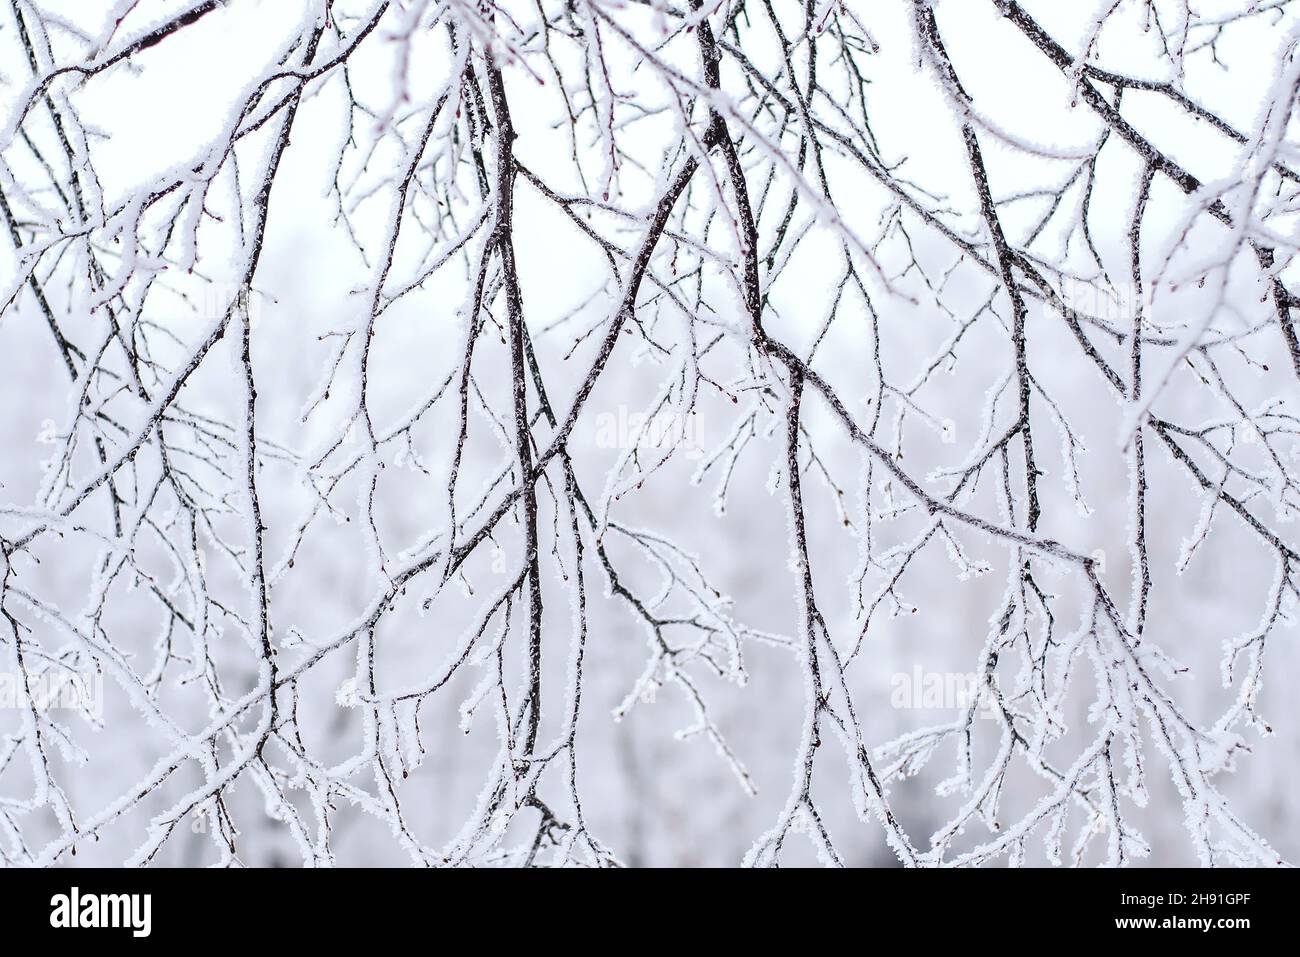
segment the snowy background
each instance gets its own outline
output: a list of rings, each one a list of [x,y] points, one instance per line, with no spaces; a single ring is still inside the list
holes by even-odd
[[[800,755],[808,694],[798,653],[801,607],[790,547],[782,399],[763,396],[762,373],[745,353],[743,300],[722,276],[739,259],[730,227],[698,210],[690,224],[716,252],[715,273],[703,277],[715,327],[695,326],[643,289],[644,328],[622,335],[567,444],[588,496],[614,526],[647,531],[697,562],[676,572],[742,632],[743,683],[707,667],[691,672],[723,752],[678,684],[644,681],[654,642],[587,552],[587,633],[575,764],[587,829],[627,865],[734,866],[784,812]],[[356,389],[325,386],[339,335],[366,313],[401,154],[395,128],[409,141],[453,59],[437,4],[398,3],[348,65],[354,95],[371,106],[340,166],[345,195],[331,192],[346,106],[337,78],[309,87],[277,176],[249,307],[273,641],[283,668],[347,630],[386,588],[383,570],[443,525],[458,416],[454,396],[338,482],[324,514],[302,480],[302,465],[328,454],[327,473],[366,445],[346,421]],[[102,488],[65,527],[10,558],[10,586],[41,601],[5,598],[29,649],[94,670],[68,623],[106,641],[142,676],[172,640],[178,651],[146,706],[117,666],[101,667],[94,717],[51,711],[67,741],[48,731],[49,769],[79,823],[112,815],[95,837],[72,841],[53,804],[29,806],[40,779],[24,746],[0,748],[1,839],[8,863],[121,864],[206,778],[196,757],[140,797],[132,792],[177,745],[159,712],[193,735],[218,714],[194,664],[195,640],[160,611],[149,580],[185,606],[193,560],[165,493],[153,506],[167,532],[141,534],[129,569],[97,600],[111,519]],[[960,466],[983,444],[992,393],[1011,371],[1005,321],[981,310],[998,288],[984,272],[958,264],[951,242],[911,217],[876,250],[898,296],[859,258],[871,305],[843,277],[836,230],[813,215],[769,290],[767,331],[806,358],[833,311],[812,363],[866,424],[877,414],[878,363],[898,389],[923,380],[916,394],[887,393],[877,436],[910,475],[947,492],[935,470]],[[104,209],[210,160],[246,91],[322,8],[315,0],[234,0],[125,64],[53,87],[79,120]],[[1179,664],[1160,684],[1190,719],[1209,728],[1233,705],[1244,677],[1222,682],[1223,645],[1259,626],[1278,573],[1274,555],[1222,505],[1191,560],[1181,561],[1205,514],[1205,493],[1151,437],[1146,525],[1152,582],[1145,637]],[[967,534],[956,557],[938,539],[918,554],[876,614],[846,677],[869,747],[960,717],[966,702],[926,694],[971,674],[1006,599],[1012,550],[985,535]],[[1109,391],[1058,314],[1036,300],[1029,305],[1029,359],[1079,446],[1072,455],[1048,403],[1034,397],[1044,536],[1097,559],[1100,579],[1126,609],[1133,590],[1130,462],[1121,435],[1132,408]],[[977,108],[995,197],[1060,183],[1096,143],[1099,125],[1059,71],[982,0],[933,3],[950,56]],[[886,477],[809,394],[802,423],[819,459],[803,476],[813,574],[828,632],[847,654],[886,578],[863,561],[915,540],[928,521]],[[911,0],[828,4],[866,24],[879,49],[863,58],[873,135],[900,178],[972,241],[984,242],[958,119],[917,39]],[[80,404],[12,244],[0,248],[0,285],[15,292],[0,318],[0,492],[6,541],[14,541],[71,494],[50,483]],[[553,404],[565,410],[590,364],[616,298],[604,254],[522,177],[515,187],[514,241],[525,316]],[[405,829],[429,849],[455,843],[500,760],[500,726],[490,704],[463,716],[494,660],[468,663],[419,710],[419,745],[397,744],[391,765]],[[205,203],[192,270],[177,240],[142,308],[139,273],[124,286],[121,315],[153,323],[158,361],[174,369],[227,311],[243,258],[230,211],[248,208],[269,140],[251,136],[237,186],[227,165]],[[370,348],[369,411],[382,432],[459,371],[477,242],[381,316]],[[1257,710],[1273,733],[1243,724],[1232,770],[1213,778],[1237,816],[1287,860],[1300,859],[1300,710],[1289,684],[1300,666],[1293,629],[1283,621],[1270,631]],[[52,63],[79,62],[116,17],[123,17],[107,49],[189,3],[7,3],[0,32],[6,194],[27,243],[45,242],[59,203],[13,130],[33,75],[14,30],[15,11],[46,16]],[[520,529],[509,521],[441,588],[432,574],[405,587],[374,638],[376,683],[385,694],[430,682],[518,563]],[[1285,4],[1226,30],[1215,53],[1188,54],[1181,89],[1242,131],[1257,129],[1300,21]],[[1222,389],[1189,361],[1178,365],[1152,408],[1189,428],[1232,418],[1276,398],[1296,412],[1297,377],[1274,324],[1222,354]],[[319,766],[342,769],[348,786],[382,804],[385,789],[364,756],[370,711],[355,701],[358,649],[349,644],[316,663],[297,685],[298,734]],[[665,82],[607,28],[613,86],[650,108],[634,121],[628,106],[612,203],[644,216],[665,184],[661,168],[685,125]],[[1101,151],[1089,224],[1117,295],[1062,278],[1105,321],[1131,322],[1128,233],[1142,166],[1122,143]],[[458,509],[469,510],[511,458],[509,357],[504,327],[489,321],[474,361],[476,388],[501,420],[474,411],[458,480]],[[544,740],[561,731],[573,652],[572,581],[559,568],[572,545],[550,526],[561,471],[542,488]],[[530,75],[541,56],[504,65],[519,162],[558,190],[578,194],[563,103]],[[1124,113],[1206,183],[1229,182],[1244,164],[1242,147],[1157,96],[1129,93]],[[817,807],[846,864],[897,865],[875,819],[858,820],[851,771],[828,732],[814,782]],[[1152,849],[1138,864],[1196,864],[1170,761],[1143,730],[1147,802],[1123,811]],[[304,844],[249,772],[221,791],[243,865],[298,865]],[[672,458],[629,481],[626,458],[642,416],[680,374],[690,340],[724,339],[697,363],[709,382],[676,426]],[[400,865],[419,858],[390,821],[342,788],[331,796],[329,851],[337,864]],[[1183,237],[1170,274],[1218,254],[1222,228],[1187,221],[1194,202],[1157,177],[1143,223],[1149,270]],[[960,751],[951,739],[913,776],[888,782],[890,807],[919,848],[968,798],[939,792]],[[91,302],[75,237],[36,267],[67,338],[86,352],[103,338],[105,310]],[[1143,3],[1122,1],[1099,42],[1100,64],[1138,76],[1173,77]],[[190,415],[240,422],[239,338],[228,334],[207,353],[179,397]],[[838,217],[873,243],[889,196],[843,156],[827,157]],[[1273,311],[1247,255],[1225,272],[1223,302],[1202,338],[1266,325]],[[206,650],[232,701],[258,684],[258,663],[236,624],[214,610]],[[177,821],[154,862],[198,866],[225,858],[209,800]],[[1068,729],[1045,753],[1065,768],[1088,743],[1097,680],[1083,661],[1062,707]],[[1037,2],[1025,5],[1072,52],[1112,4]],[[481,205],[467,170],[455,228],[399,247],[390,289],[420,274],[419,259],[467,226]],[[609,531],[606,543],[629,586],[649,597],[666,585],[652,551]],[[999,828],[1024,819],[1052,783],[1018,760],[1003,781]],[[203,573],[214,602],[249,615],[248,578],[209,541]],[[1077,574],[1043,566],[1061,639],[1082,625],[1088,600]],[[1175,340],[1210,293],[1194,283],[1156,299],[1155,316]],[[600,5],[637,37],[660,42],[657,5]],[[1249,505],[1285,541],[1299,548],[1286,490]],[[998,755],[1001,722],[977,716],[972,745],[977,784]],[[133,432],[145,404],[100,380],[89,391]],[[150,442],[121,483],[132,515],[159,466]],[[12,688],[14,634],[3,633],[10,686],[0,732],[18,741],[28,719]],[[85,421],[68,463],[70,489],[100,468]],[[1005,206],[1007,232],[1020,243],[1051,197]],[[497,818],[494,849],[529,845],[535,817]],[[315,842],[319,795],[299,780],[285,789]],[[1080,245],[1053,223],[1037,252],[1057,262],[1079,254]],[[701,69],[692,34],[679,34],[662,52],[694,77]],[[113,275],[125,232],[99,219],[91,230]],[[755,58],[781,74],[760,5],[753,5]],[[995,466],[967,507],[1000,522]],[[518,618],[507,646],[510,694],[524,681]],[[588,221],[631,248],[636,230],[597,209]],[[954,857],[997,831],[976,817],[952,843]],[[788,838],[783,863],[816,863],[816,841]],[[766,238],[792,190],[779,181],[760,228]],[[337,2],[331,15],[350,33],[369,5]],[[1266,469],[1263,444],[1232,446],[1247,468]],[[527,36],[534,4],[501,4]],[[240,502],[233,496],[223,536],[241,542]],[[760,192],[768,159],[749,153],[751,193]],[[696,614],[680,582],[664,614]],[[1065,855],[1090,820],[1079,812],[1066,821]],[[1029,864],[1048,860],[1041,830],[1025,846]],[[744,78],[728,64],[722,86],[740,101]],[[49,116],[33,114],[21,127],[48,139]],[[1276,450],[1293,470],[1294,435],[1280,434]],[[1097,335],[1120,370],[1128,347]],[[1082,853],[1083,864],[1105,860],[1104,836]],[[584,126],[578,148],[600,152],[598,135]],[[427,221],[440,212],[427,195],[412,214]],[[269,747],[270,761],[292,779],[294,763]],[[374,527],[362,519],[372,467]],[[754,432],[731,466],[727,442]],[[700,174],[699,210],[716,202]],[[1294,238],[1285,214],[1266,228]],[[1015,141],[1065,157],[1028,156]],[[805,14],[791,3],[792,38]],[[732,5],[713,4],[715,27]],[[663,249],[654,269],[673,275]],[[1152,347],[1153,371],[1170,351]]]

